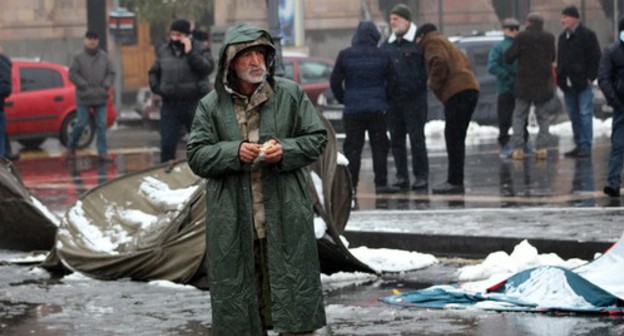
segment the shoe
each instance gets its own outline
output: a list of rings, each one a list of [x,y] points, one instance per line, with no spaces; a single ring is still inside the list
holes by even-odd
[[[544,160],[546,159],[548,155],[548,151],[545,149],[539,149],[535,151],[535,155],[536,159],[540,160]]]
[[[463,184],[461,185],[456,185],[446,182],[444,182],[436,187],[432,190],[433,194],[464,194],[465,190]]]
[[[609,186],[605,186],[603,190],[604,194],[605,194],[611,197],[620,197],[620,189],[618,188],[613,187]]]
[[[570,158],[574,158],[578,156],[579,150],[579,149],[575,147],[573,150],[569,151],[564,153],[564,157]]]
[[[416,178],[414,182],[411,187],[412,190],[422,190],[427,188],[428,186],[428,180],[424,178]]]
[[[102,155],[98,155],[98,161],[103,162],[113,162],[114,160],[115,159],[111,156],[107,154],[100,154]]]
[[[578,158],[586,158],[591,156],[591,149],[585,148],[581,148],[583,149],[579,149],[576,156]]]
[[[375,189],[376,193],[381,194],[388,194],[397,193],[401,192],[401,189],[397,187],[385,185],[381,186],[376,186]]]
[[[409,187],[409,182],[407,179],[401,178],[397,178],[397,179],[391,186],[399,188],[402,190],[407,190]]]
[[[506,158],[510,158],[512,154],[513,151],[509,144],[507,144],[502,147],[501,146],[500,157],[504,159]]]
[[[524,150],[520,149],[517,149],[512,152],[511,158],[515,160],[523,160],[524,158]]]

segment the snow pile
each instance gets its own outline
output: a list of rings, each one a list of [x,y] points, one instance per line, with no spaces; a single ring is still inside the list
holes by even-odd
[[[400,272],[424,268],[432,265],[438,263],[438,261],[433,255],[407,251],[382,248],[380,249],[371,249],[367,247],[360,247],[349,249],[350,253],[354,255],[358,259],[379,273],[384,272]]]
[[[522,242],[515,246],[513,251],[510,255],[503,251],[494,252],[489,254],[481,264],[465,266],[459,270],[458,281],[470,281],[486,279],[496,276],[496,279],[507,277],[520,271],[539,266],[558,266],[570,269],[585,264],[587,261],[575,258],[567,260],[564,260],[554,253],[544,254],[538,254],[537,249],[530,244],[527,240],[523,240]]]
[[[189,199],[199,186],[192,186],[187,188],[171,190],[166,183],[152,177],[145,177],[143,182],[139,187],[139,192],[144,195],[151,204],[155,207],[166,211],[171,210],[181,210],[185,202],[183,201]]]

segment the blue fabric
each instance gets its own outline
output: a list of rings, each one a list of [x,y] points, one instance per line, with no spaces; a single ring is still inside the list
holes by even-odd
[[[611,143],[611,149],[609,159],[608,185],[614,188],[619,189],[621,185],[621,175],[624,163],[624,107],[613,109]]]
[[[107,152],[106,132],[107,128],[107,104],[90,106],[82,105],[77,105],[77,122],[70,136],[68,147],[75,150],[78,141],[82,133],[89,122],[89,112],[90,108],[93,108],[94,114],[96,138],[97,145],[96,146],[98,155],[105,155]]]
[[[591,149],[593,137],[593,116],[594,108],[593,101],[594,95],[591,86],[587,84],[586,88],[578,92],[568,91],[564,93],[565,106],[572,124],[574,139],[577,148],[582,149]]]
[[[352,46],[341,51],[338,56],[330,78],[331,89],[336,99],[345,105],[344,114],[363,112],[382,111],[387,111],[386,86],[392,74],[392,67],[389,57],[376,46],[381,36],[373,22],[361,22],[352,40]]]
[[[437,286],[398,295],[392,295],[379,299],[384,303],[409,307],[432,308],[442,309],[447,308],[469,308],[480,302],[489,301],[504,303],[500,305],[488,305],[483,308],[488,310],[507,311],[546,312],[556,311],[588,313],[624,313],[623,304],[618,298],[593,284],[574,272],[566,269],[552,266],[544,266],[519,272],[507,279],[505,283],[487,293],[474,293],[466,291],[454,286]],[[538,290],[545,288],[551,290],[550,284],[538,281],[531,283],[527,282],[531,277],[532,272],[539,269],[543,270],[549,268],[558,269],[563,272],[568,286],[577,296],[585,300],[592,307],[584,307],[566,306],[563,302],[561,307],[541,307],[536,303],[518,294]],[[522,291],[517,290],[521,286],[525,286]],[[561,279],[554,279],[551,281],[558,281]],[[562,284],[556,283],[555,287]]]

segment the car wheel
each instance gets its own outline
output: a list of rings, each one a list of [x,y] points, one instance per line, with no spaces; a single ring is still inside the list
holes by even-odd
[[[45,138],[38,138],[36,139],[21,139],[16,141],[24,147],[24,149],[29,150],[38,149],[41,144],[45,141]]]
[[[77,113],[73,112],[67,116],[62,125],[60,136],[60,141],[63,146],[67,147],[68,145],[70,136],[77,123]],[[83,131],[79,139],[76,147],[80,149],[84,148],[90,145],[93,140],[95,132],[95,124],[94,120],[90,115],[89,121]]]

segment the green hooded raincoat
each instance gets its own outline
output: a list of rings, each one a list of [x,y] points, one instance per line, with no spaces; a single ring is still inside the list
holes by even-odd
[[[274,329],[279,332],[298,332],[315,330],[326,324],[313,220],[314,215],[308,189],[309,173],[307,167],[319,158],[327,144],[327,134],[313,106],[303,91],[294,82],[281,78],[274,78],[272,65],[267,79],[274,92],[260,108],[260,143],[275,138],[283,147],[283,159],[279,164],[265,165],[260,169],[266,218],[268,266],[271,298],[271,312]],[[213,314],[213,335],[262,335],[262,326],[255,289],[253,244],[254,236],[250,166],[239,161],[238,152],[242,141],[231,95],[226,91],[223,80],[228,66],[227,47],[233,44],[250,43],[262,37],[273,43],[270,34],[248,24],[240,24],[228,29],[221,52],[215,90],[202,99],[198,107],[187,146],[188,162],[194,173],[207,179],[206,191],[207,209],[206,233],[207,237],[207,259]]]

